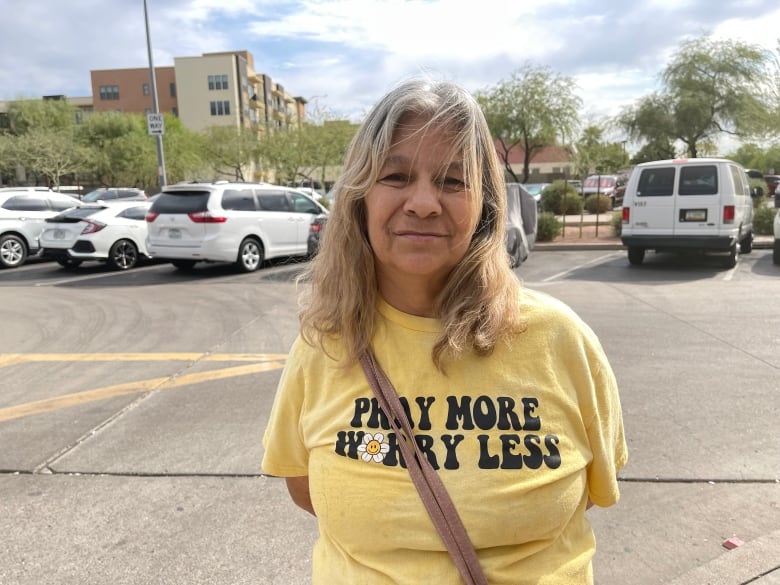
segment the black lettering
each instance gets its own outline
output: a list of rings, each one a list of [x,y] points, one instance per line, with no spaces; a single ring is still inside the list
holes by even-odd
[[[415,440],[423,454],[428,460],[433,469],[438,470],[439,466],[436,456],[432,449],[434,440],[430,435],[415,435]]]
[[[520,444],[520,437],[515,434],[502,434],[500,438],[502,446],[502,456],[501,469],[521,469],[523,466],[523,456],[514,452],[515,448]]]
[[[459,469],[459,463],[456,454],[457,445],[464,439],[464,435],[459,434],[455,435],[450,435],[446,434],[441,436],[441,439],[447,449],[447,453],[444,464],[444,469]]]
[[[465,396],[461,397],[461,403],[458,404],[457,397],[451,396],[447,396],[448,410],[448,414],[445,426],[447,430],[455,430],[460,428],[466,430],[471,430],[475,428],[471,416],[471,396]]]
[[[515,410],[515,402],[513,398],[509,397],[498,397],[497,401],[499,408],[498,421],[497,428],[500,430],[511,430],[520,431],[522,428],[519,418]]]
[[[561,457],[560,452],[557,446],[560,442],[558,437],[554,435],[547,435],[544,440],[544,444],[548,451],[548,455],[544,457],[545,464],[552,469],[557,469],[561,464]]]
[[[370,411],[371,405],[371,401],[367,398],[359,398],[355,400],[355,406],[354,415],[352,420],[350,424],[353,427],[358,428],[362,427],[362,416]]]
[[[524,420],[523,429],[527,431],[537,431],[541,429],[541,425],[540,418],[533,416],[534,410],[538,407],[539,403],[538,399],[533,397],[526,397],[521,400],[524,407]]]
[[[489,430],[495,427],[497,419],[497,415],[494,403],[488,396],[478,396],[475,401],[473,411],[473,415],[476,426],[482,430]]]
[[[436,399],[433,397],[418,397],[414,400],[418,404],[421,413],[420,417],[419,426],[419,430],[431,430],[432,427],[429,414],[431,406]]]
[[[541,441],[540,437],[537,435],[524,435],[524,445],[528,452],[523,458],[525,466],[530,469],[539,469],[543,462],[542,451],[540,447]]]
[[[377,428],[381,428],[388,431],[391,427],[388,418],[379,406],[376,398],[371,398],[371,412],[368,420],[365,426],[375,429]]]
[[[365,433],[362,431],[341,431],[337,433],[337,438],[334,449],[337,454],[355,459],[359,458],[357,448],[362,442],[363,437]]]
[[[491,455],[489,452],[489,444],[488,446],[489,435],[477,435],[480,445],[480,454],[478,464],[479,469],[497,469],[500,463],[500,459],[498,455]]]

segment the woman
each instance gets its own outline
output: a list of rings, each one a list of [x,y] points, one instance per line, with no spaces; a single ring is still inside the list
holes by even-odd
[[[420,445],[447,487],[491,584],[590,583],[594,538],[584,510],[592,503],[608,507],[619,500],[616,474],[627,458],[615,378],[596,336],[568,307],[545,295],[524,289],[510,269],[504,247],[505,185],[489,130],[475,99],[454,84],[410,80],[391,91],[373,108],[350,146],[321,248],[309,271],[310,286],[301,310],[301,335],[290,351],[264,440],[264,471],[285,478],[293,501],[319,519],[320,535],[314,549],[313,578],[314,584],[460,583],[460,577],[422,503],[399,454],[397,440],[374,397],[357,359],[369,346],[398,392]]]

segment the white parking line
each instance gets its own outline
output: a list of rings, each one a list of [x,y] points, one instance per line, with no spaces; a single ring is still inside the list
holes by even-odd
[[[544,279],[540,282],[544,283],[565,277],[569,274],[593,264],[600,262],[607,259],[618,257],[623,255],[623,252],[614,252],[609,254],[603,255],[584,263],[574,266],[566,271],[560,272]]]
[[[97,274],[90,274],[79,276],[75,276],[59,280],[35,283],[34,286],[39,287],[50,286],[54,286],[93,279],[97,279],[109,277],[131,272],[134,273],[151,269],[156,267],[156,265],[149,265],[151,266],[139,267],[135,267],[128,271],[113,271]]]

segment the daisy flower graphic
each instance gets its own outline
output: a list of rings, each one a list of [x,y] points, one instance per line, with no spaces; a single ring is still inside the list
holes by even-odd
[[[385,436],[381,433],[370,434],[372,433],[365,433],[362,440],[362,444],[358,445],[357,449],[361,454],[362,461],[369,462],[373,461],[379,463],[383,461],[386,453],[388,453],[390,448],[388,444],[383,442]]]

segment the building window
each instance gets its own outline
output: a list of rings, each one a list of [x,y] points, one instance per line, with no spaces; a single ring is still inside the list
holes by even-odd
[[[178,111],[177,107],[173,107],[172,110],[172,114],[176,117],[178,117]]]
[[[100,86],[99,90],[100,100],[119,100],[119,88],[116,84],[111,86]]]
[[[150,93],[150,87],[148,83],[144,83],[143,86],[143,95],[148,96]]]
[[[176,86],[174,82],[171,82],[170,85],[170,97],[175,98],[176,96]]]
[[[228,75],[208,75],[208,90],[228,90]]]
[[[227,101],[210,101],[210,111],[212,116],[217,116],[230,115],[230,102],[226,100]]]

